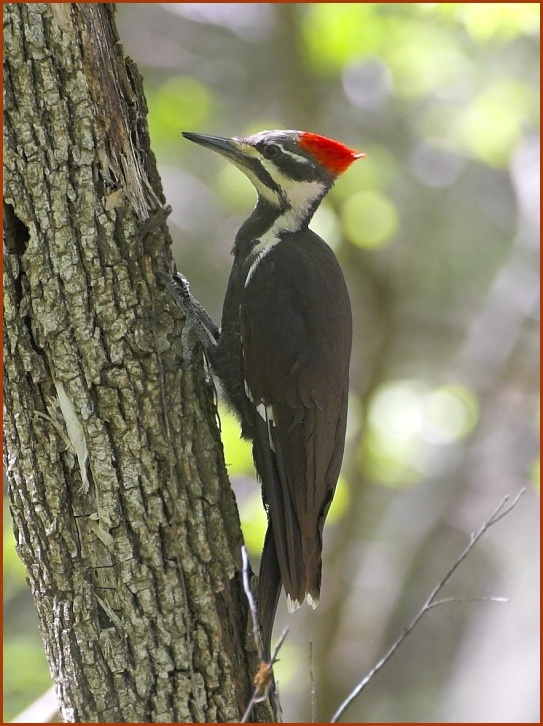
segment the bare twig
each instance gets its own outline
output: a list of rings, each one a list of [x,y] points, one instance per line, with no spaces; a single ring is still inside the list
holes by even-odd
[[[250,586],[249,573],[249,564],[247,551],[244,545],[241,547],[242,561],[242,571],[244,591],[246,595],[251,613],[253,628],[253,634],[255,645],[257,649],[259,660],[261,662],[265,661],[261,641],[257,610],[255,600]]]
[[[522,489],[509,505],[510,495],[506,496],[491,516],[476,533],[472,533],[469,544],[464,550],[443,578],[432,591],[424,604],[410,624],[385,654],[352,691],[335,712],[330,723],[336,723],[354,700],[358,697],[374,676],[386,664],[417,625],[426,612],[438,605],[462,601],[462,598],[448,598],[440,600],[435,599],[458,568],[488,529],[512,511],[526,490]],[[483,598],[481,599],[497,602],[507,602],[506,598]]]
[[[271,666],[277,662],[277,656],[287,636],[289,631],[287,626],[282,632],[277,642],[273,652],[271,656],[270,662]]]
[[[468,598],[453,597],[449,598],[444,598],[440,600],[435,601],[428,605],[427,610],[442,605],[450,603],[477,602],[486,602],[507,603],[511,601],[507,598],[501,597],[482,597]]]
[[[288,627],[283,630],[272,653],[269,661],[265,660],[261,641],[257,610],[253,594],[251,590],[249,576],[249,565],[247,552],[244,545],[241,549],[242,555],[242,571],[244,591],[247,597],[252,618],[254,641],[257,649],[260,662],[260,667],[253,681],[255,688],[240,723],[246,723],[255,704],[261,702],[266,698],[271,687],[274,686],[273,670],[273,666],[277,661],[277,656],[285,640],[288,633]]]

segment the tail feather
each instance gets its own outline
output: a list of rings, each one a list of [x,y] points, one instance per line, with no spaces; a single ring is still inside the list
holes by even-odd
[[[268,512],[268,526],[261,563],[259,594],[260,618],[266,654],[269,658],[273,624],[281,585],[286,591],[288,608],[292,612],[305,601],[314,608],[318,605],[321,581],[322,528],[334,493],[342,458],[346,419],[346,394],[329,399],[326,416],[318,407],[295,409],[287,405],[275,404],[273,408],[274,419],[269,423],[257,414],[253,450],[256,467],[262,481],[263,496]]]
[[[274,620],[281,588],[281,574],[271,526],[270,524],[266,534],[260,568],[258,592],[258,612],[262,635],[264,654],[265,659],[269,660],[271,656],[271,643]]]

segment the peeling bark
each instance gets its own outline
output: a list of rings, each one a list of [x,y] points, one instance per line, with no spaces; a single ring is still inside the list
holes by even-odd
[[[247,646],[247,612],[240,574],[241,534],[236,506],[225,470],[213,391],[199,353],[186,371],[180,368],[182,319],[166,292],[157,285],[155,271],[172,268],[165,202],[149,141],[141,79],[119,44],[110,4],[8,4],[4,6],[4,407],[4,452],[17,547],[26,568],[39,617],[48,658],[65,721],[118,722],[237,722],[250,696],[256,657]],[[261,705],[253,718],[274,720],[268,705]]]

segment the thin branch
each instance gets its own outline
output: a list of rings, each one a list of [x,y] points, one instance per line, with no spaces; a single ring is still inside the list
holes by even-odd
[[[457,597],[452,597],[450,598],[444,598],[440,600],[435,601],[428,605],[428,610],[441,605],[452,603],[475,602],[487,602],[506,603],[510,602],[509,598],[499,597],[483,597],[471,598],[467,597],[463,598]]]
[[[260,662],[264,662],[264,654],[261,642],[260,631],[257,610],[255,600],[250,586],[249,573],[249,564],[247,551],[244,545],[241,547],[242,561],[242,571],[244,591],[246,595],[251,613],[253,628],[253,636],[259,659]]]
[[[272,653],[269,661],[265,660],[261,641],[257,610],[253,594],[251,590],[249,576],[249,564],[247,552],[244,545],[241,549],[242,557],[242,572],[244,591],[248,600],[249,606],[251,612],[253,628],[253,637],[257,649],[260,662],[260,666],[258,671],[253,680],[255,687],[253,693],[244,713],[240,723],[246,723],[255,704],[261,702],[266,698],[271,687],[274,686],[273,670],[273,666],[277,661],[277,656],[289,632],[288,627],[283,630]]]
[[[506,496],[491,516],[476,533],[472,533],[469,544],[464,550],[443,578],[432,591],[424,604],[413,620],[403,633],[383,656],[341,704],[332,717],[331,723],[336,723],[350,705],[362,692],[376,673],[382,669],[417,625],[423,616],[432,608],[445,603],[459,600],[454,598],[439,600],[435,599],[458,568],[489,528],[498,522],[515,508],[526,489],[522,488],[512,502],[507,506],[510,496]],[[488,600],[499,602],[507,602],[506,598],[488,598]]]

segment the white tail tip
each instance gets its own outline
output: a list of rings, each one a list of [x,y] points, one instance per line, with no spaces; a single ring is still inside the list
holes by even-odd
[[[289,613],[293,613],[294,612],[299,608],[301,603],[296,600],[293,600],[287,593],[287,606]]]
[[[301,603],[297,600],[292,599],[290,595],[287,594],[287,607],[290,614],[294,612],[304,603]],[[319,603],[319,598],[309,593],[307,593],[305,597],[305,601],[314,609],[316,609]]]

